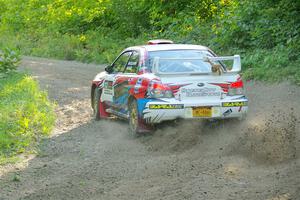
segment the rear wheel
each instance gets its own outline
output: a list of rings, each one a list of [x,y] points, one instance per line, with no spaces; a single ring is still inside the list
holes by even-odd
[[[136,100],[132,100],[129,104],[129,130],[132,135],[134,135],[138,134],[139,130],[139,120],[138,113],[137,104]]]
[[[154,131],[154,126],[150,124],[146,124],[139,114],[138,112],[138,108],[137,101],[134,99],[130,101],[128,105],[129,115],[129,132],[134,136],[136,136],[142,133],[150,133]]]

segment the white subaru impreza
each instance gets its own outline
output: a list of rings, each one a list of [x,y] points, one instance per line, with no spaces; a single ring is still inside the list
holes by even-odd
[[[112,114],[129,120],[130,130],[135,133],[147,131],[152,125],[163,121],[181,118],[191,119],[200,118],[212,119],[229,118],[241,118],[247,113],[248,107],[248,100],[244,93],[243,82],[239,73],[241,69],[241,63],[239,55],[219,57],[208,48],[200,45],[175,44],[168,40],[152,40],[146,45],[130,47],[124,50],[115,60],[112,64],[106,67],[104,72],[97,74],[92,83],[91,92],[91,101],[94,112],[95,119],[107,118]],[[226,63],[231,61],[230,66]]]

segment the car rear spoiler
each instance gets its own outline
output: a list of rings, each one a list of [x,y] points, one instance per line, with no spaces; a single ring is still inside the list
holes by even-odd
[[[207,59],[211,61],[220,61],[233,60],[233,65],[231,69],[227,69],[227,72],[240,72],[241,70],[241,62],[240,55],[235,55],[233,56],[214,57],[208,57],[204,58],[204,60]]]

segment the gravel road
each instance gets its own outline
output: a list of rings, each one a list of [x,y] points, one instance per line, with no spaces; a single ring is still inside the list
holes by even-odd
[[[162,124],[155,133],[134,138],[128,133],[128,126],[126,121],[116,119],[96,121],[92,120],[90,104],[90,84],[95,74],[104,69],[103,65],[84,64],[71,61],[60,61],[40,58],[24,57],[22,64],[22,69],[27,70],[38,80],[42,88],[49,92],[49,98],[57,103],[57,120],[55,129],[52,136],[41,143],[40,152],[21,167],[17,165],[5,171],[5,167],[0,169],[0,199],[109,199],[124,199],[128,200],[153,199],[175,200],[190,199],[254,199],[277,200],[300,199],[300,88],[287,83],[275,84],[268,84],[250,81],[246,83],[247,94],[250,100],[249,104],[250,112],[245,121],[232,120],[223,122],[209,123],[201,121],[177,121]]]

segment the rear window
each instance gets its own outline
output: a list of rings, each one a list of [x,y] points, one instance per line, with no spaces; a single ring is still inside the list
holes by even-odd
[[[207,62],[203,62],[203,57],[210,57],[214,56],[208,51],[202,50],[165,50],[163,51],[153,51],[148,53],[147,67],[150,71],[155,72],[170,74],[179,73],[211,73],[211,65]]]

